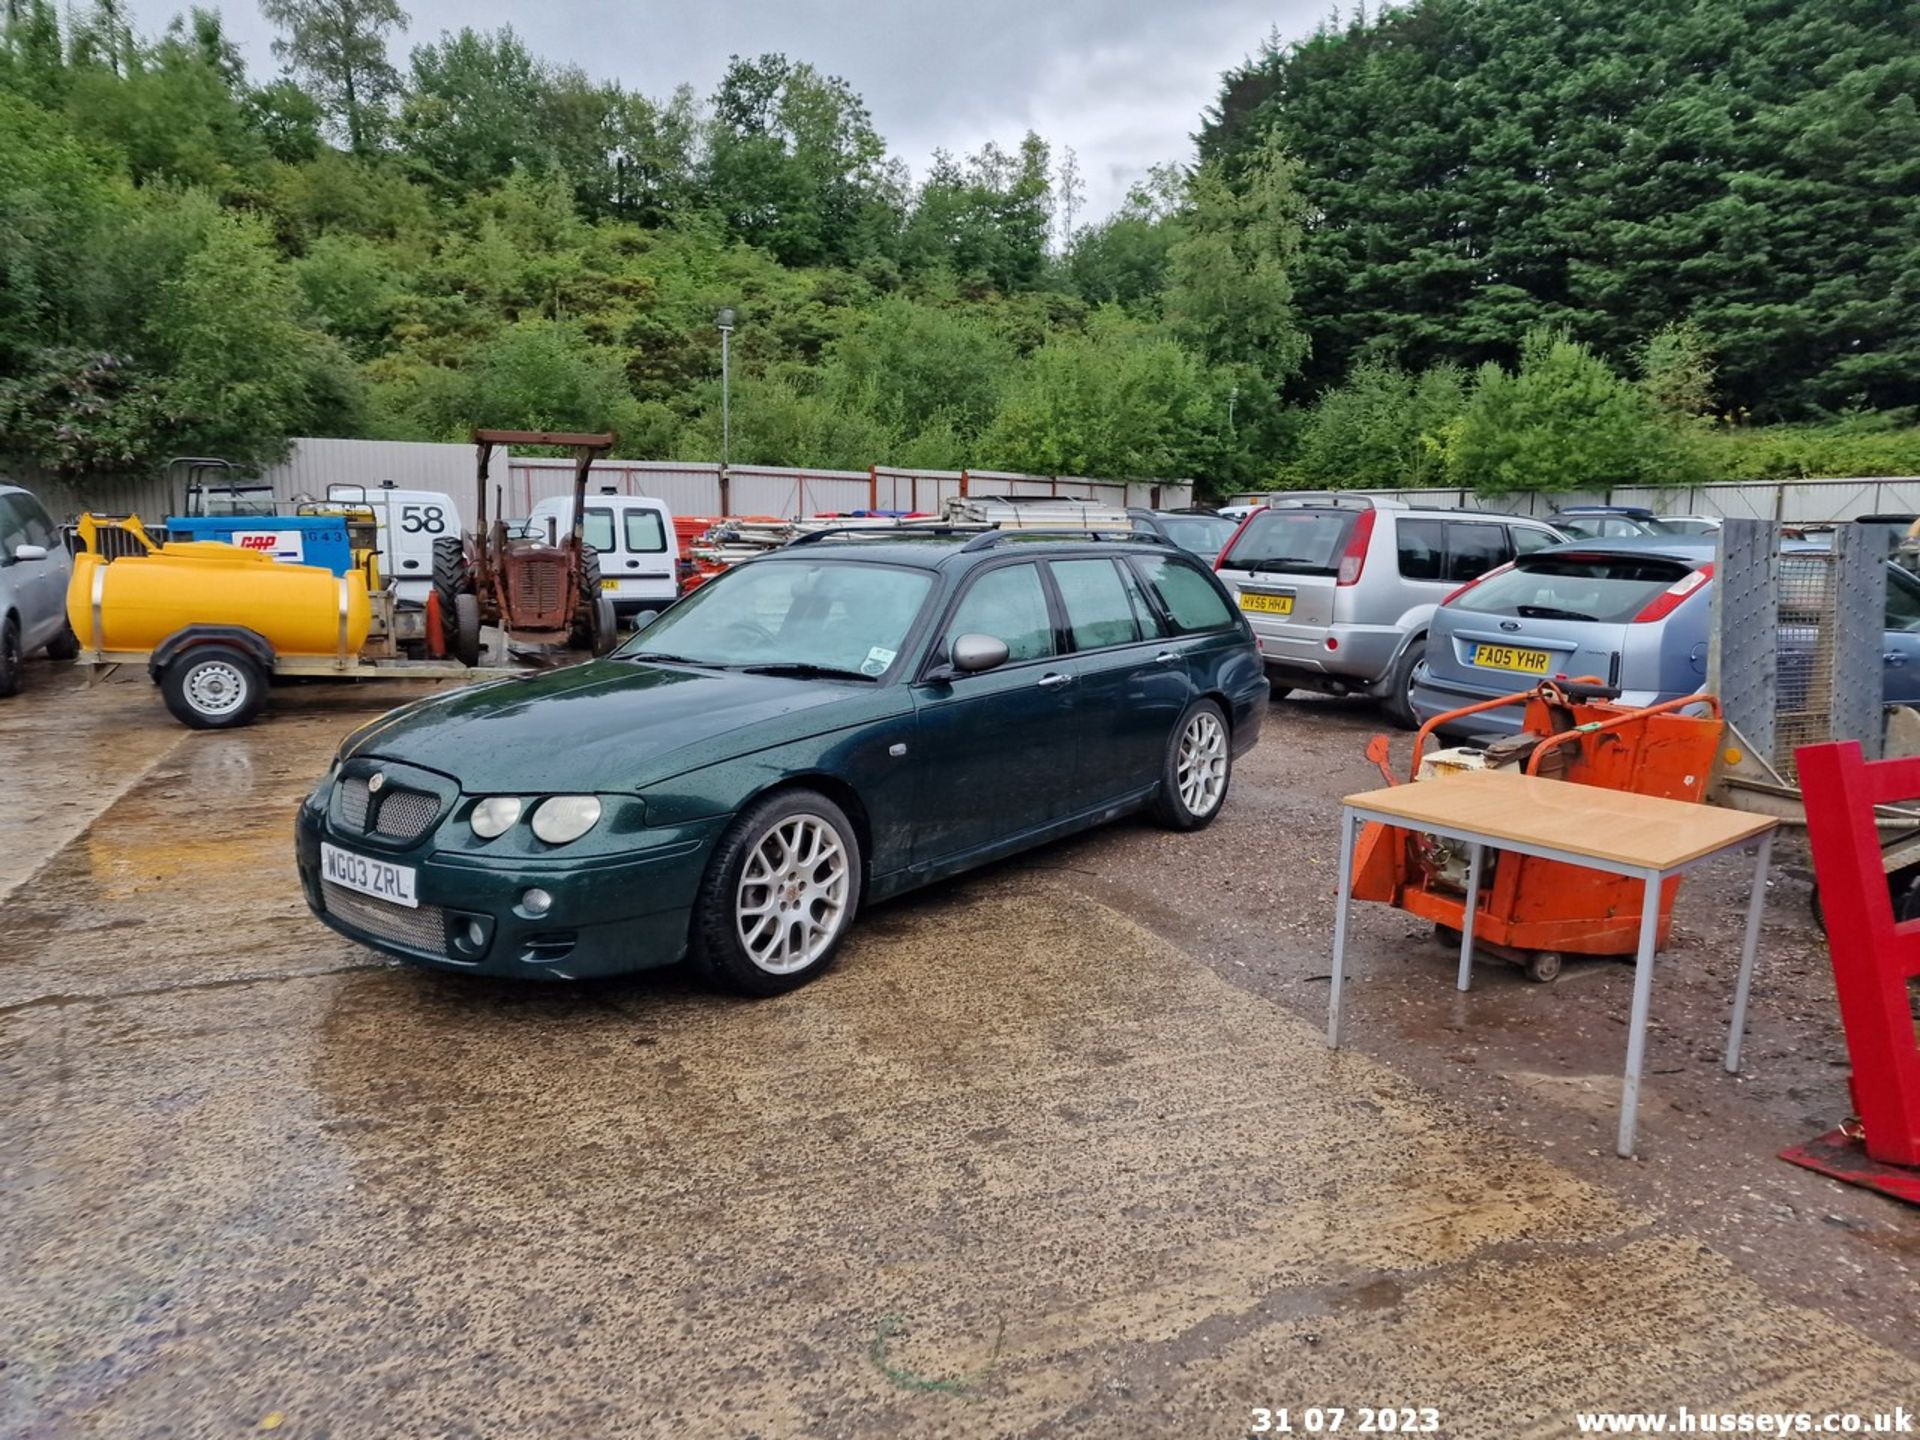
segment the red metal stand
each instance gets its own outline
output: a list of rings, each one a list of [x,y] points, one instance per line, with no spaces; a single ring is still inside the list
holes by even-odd
[[[1833,1134],[1784,1154],[1786,1159],[1920,1204],[1920,1054],[1909,984],[1920,972],[1920,921],[1896,923],[1882,862],[1874,807],[1920,797],[1920,757],[1867,763],[1856,741],[1801,747],[1796,756],[1817,880],[1823,897],[1836,990],[1853,1070],[1850,1087],[1865,1151],[1861,1165],[1845,1165],[1846,1151]]]

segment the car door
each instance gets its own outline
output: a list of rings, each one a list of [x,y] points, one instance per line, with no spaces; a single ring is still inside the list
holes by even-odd
[[[1074,724],[1080,740],[1076,753],[1076,806],[1091,807],[1152,786],[1160,776],[1168,739],[1193,690],[1179,646],[1167,642],[1165,625],[1148,604],[1135,577],[1111,557],[1053,560],[1047,565],[1058,595],[1073,651]]]
[[[19,615],[22,650],[29,653],[57,637],[64,612],[64,570],[57,569],[52,547],[59,542],[35,501],[25,494],[0,495],[0,565],[6,569],[7,586]],[[18,559],[15,551],[25,545],[37,545],[48,552],[42,559]]]
[[[943,624],[914,694],[917,715],[916,811],[921,820],[914,841],[914,868],[941,866],[983,851],[1071,814],[1074,779],[1076,678],[1061,651],[1057,619],[1038,562],[1023,560],[983,569],[969,578]],[[954,640],[963,634],[989,634],[1008,646],[1009,661],[991,671],[940,678]]]
[[[1882,652],[1884,684],[1884,704],[1920,705],[1920,582],[1899,565],[1888,564]]]
[[[603,575],[619,581],[622,600],[640,599],[658,607],[672,602],[676,595],[675,556],[673,552],[670,517],[663,508],[641,504],[629,504],[621,507],[618,563],[611,567],[603,563]]]

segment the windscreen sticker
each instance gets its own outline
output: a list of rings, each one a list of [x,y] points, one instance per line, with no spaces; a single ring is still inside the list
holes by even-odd
[[[876,676],[884,674],[897,655],[897,651],[876,646],[870,648],[868,655],[861,665],[860,670],[867,675]]]

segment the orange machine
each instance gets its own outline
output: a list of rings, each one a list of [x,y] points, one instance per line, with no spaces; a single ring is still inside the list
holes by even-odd
[[[1614,704],[1616,692],[1594,681],[1546,681],[1528,691],[1442,714],[1422,727],[1415,740],[1409,778],[1416,783],[1445,784],[1447,775],[1464,769],[1516,767],[1531,775],[1673,799],[1702,801],[1724,729],[1717,700],[1702,694],[1643,708]],[[1641,882],[1553,861],[1489,850],[1484,857],[1474,930],[1476,948],[1523,966],[1535,981],[1554,979],[1566,954],[1631,956],[1636,950],[1642,902]],[[1392,904],[1434,922],[1437,939],[1458,947],[1464,911],[1469,856],[1463,844],[1371,822],[1364,826],[1355,857],[1354,896]],[[1436,730],[1479,712],[1524,703],[1523,731],[1485,745],[1428,752],[1428,742]],[[1665,947],[1679,877],[1667,881],[1661,899],[1657,945]]]

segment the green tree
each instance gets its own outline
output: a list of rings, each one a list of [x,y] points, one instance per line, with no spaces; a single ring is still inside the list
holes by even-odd
[[[1355,366],[1341,385],[1323,394],[1305,425],[1293,475],[1310,488],[1412,488],[1443,482],[1442,460],[1449,428],[1466,404],[1465,376],[1457,367],[1441,364],[1415,378],[1389,362],[1368,360]]]
[[[847,83],[777,53],[750,59],[733,56],[712,101],[702,181],[709,200],[735,234],[789,264],[854,261],[874,251],[897,224],[897,178],[864,103]]]
[[[945,273],[973,290],[995,289],[1007,293],[1034,287],[1044,280],[1048,267],[1048,239],[1052,222],[1052,196],[1048,145],[1030,131],[1014,153],[990,142],[962,163],[938,150],[917,195],[901,241],[902,260],[912,271]]]
[[[977,464],[1057,475],[1146,478],[1192,474],[1198,457],[1215,448],[1220,421],[1215,394],[1198,359],[1179,344],[1118,314],[1102,316],[1088,335],[1053,339],[1034,353],[1010,378],[997,416],[979,444]]]
[[[388,33],[405,27],[409,19],[396,0],[261,0],[262,15],[287,33],[273,42],[273,53],[306,78],[313,94],[338,122],[353,153],[368,151],[386,126],[388,101],[399,91],[399,78],[385,50]]]
[[[395,125],[395,138],[402,151],[431,180],[457,194],[500,181],[517,168],[546,169],[552,164],[552,151],[547,138],[552,83],[546,71],[508,26],[493,35],[466,29],[412,50],[410,82]]]
[[[1451,481],[1484,494],[1503,494],[1521,490],[1580,491],[1643,483],[1683,483],[1692,477],[1676,472],[1670,436],[1640,391],[1580,343],[1563,333],[1536,327],[1522,341],[1519,367],[1511,373],[1491,361],[1481,368],[1468,401],[1450,435],[1447,459]]]

